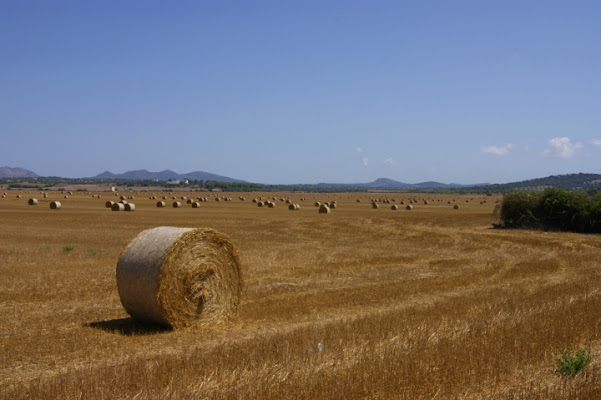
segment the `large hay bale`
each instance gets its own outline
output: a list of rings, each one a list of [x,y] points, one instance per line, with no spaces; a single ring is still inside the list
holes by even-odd
[[[330,209],[327,205],[323,204],[319,207],[319,213],[330,213]]]
[[[192,208],[199,208],[200,206],[200,202],[192,202],[191,204]]]
[[[173,207],[174,208],[180,208],[181,206],[181,202],[175,201],[175,203],[174,201],[172,205]]]
[[[119,296],[126,311],[136,320],[164,325],[176,328],[197,324],[215,323],[234,314],[239,304],[243,282],[239,258],[233,245],[226,236],[210,228],[198,228],[158,227],[143,231],[130,243],[121,255],[117,264],[116,274]]]
[[[133,203],[129,203],[125,204],[125,211],[135,211],[135,204]]]
[[[105,203],[105,208],[112,208],[113,204],[115,204],[115,202],[114,201],[110,201],[110,200]]]
[[[413,210],[413,206],[410,204],[406,206],[406,210]]]
[[[50,209],[60,209],[61,207],[61,203],[58,201],[52,201],[50,204]]]
[[[164,208],[166,204],[165,203],[164,201],[158,201],[156,204],[157,207],[160,208]]]
[[[114,203],[112,207],[111,208],[112,211],[124,211],[125,209],[125,204],[118,202],[119,203]]]
[[[38,204],[38,200],[35,198],[31,198],[28,200],[28,204],[31,205],[36,205]]]
[[[391,210],[398,210],[399,206],[398,208],[398,205],[395,204],[391,206]]]

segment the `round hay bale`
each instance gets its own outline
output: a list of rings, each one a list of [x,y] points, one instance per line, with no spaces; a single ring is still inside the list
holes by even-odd
[[[181,202],[175,201],[175,203],[174,201],[172,205],[173,207],[174,208],[180,208],[181,206]]]
[[[192,204],[193,202],[193,200],[191,199],[187,199],[186,203],[187,201],[187,204]]]
[[[316,202],[313,204],[317,207],[320,207],[321,205],[321,203],[320,202]]]
[[[296,210],[299,210],[300,208],[300,204],[294,204]]]
[[[459,209],[459,205],[457,204],[455,204],[453,208],[455,209],[453,210],[458,210]]]
[[[61,203],[58,201],[52,201],[50,204],[50,209],[60,209],[61,207]]]
[[[38,200],[35,198],[31,198],[28,200],[28,204],[31,205],[36,205],[38,204]]]
[[[413,210],[413,206],[410,204],[406,206],[406,210]]]
[[[275,208],[275,205],[277,205],[273,202],[268,202],[268,207],[271,208]]]
[[[398,205],[395,204],[391,206],[391,210],[398,210],[399,206],[398,208]]]
[[[135,211],[135,204],[133,203],[129,203],[125,204],[125,211]]]
[[[165,203],[164,201],[158,201],[156,204],[157,207],[160,208],[164,208],[166,204]]]
[[[258,201],[257,205],[259,206],[257,207],[263,207],[264,205],[263,201]]]
[[[289,204],[288,209],[291,210],[296,210],[298,209],[296,204]]]
[[[373,202],[372,204],[372,208],[374,209],[378,209],[379,207],[379,206],[377,202]]]
[[[125,209],[125,204],[118,202],[119,203],[114,203],[112,207],[111,208],[112,211],[124,211]]]
[[[191,204],[193,209],[194,208],[198,208],[200,207],[200,203],[198,202],[193,202]]]
[[[255,203],[257,203],[258,200],[255,198],[253,198],[252,202]]]
[[[322,204],[319,208],[319,213],[330,213],[330,207],[324,204]]]
[[[44,198],[47,198],[48,196],[45,192],[43,195]]]
[[[115,204],[115,202],[113,201],[107,201],[105,204],[105,208],[112,208],[113,204]]]
[[[213,323],[231,316],[236,312],[239,304],[243,283],[239,257],[231,241],[224,235],[210,228],[196,228],[158,227],[143,231],[130,243],[121,255],[117,263],[116,274],[119,296],[126,311],[136,320],[178,328],[193,325],[204,325]]]

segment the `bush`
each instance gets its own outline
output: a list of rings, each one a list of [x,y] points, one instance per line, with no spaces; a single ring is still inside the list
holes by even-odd
[[[586,231],[589,225],[589,220],[588,216],[590,207],[588,205],[589,199],[584,192],[578,192],[559,189],[546,189],[541,197],[539,203],[534,212],[540,216],[540,221],[545,229],[582,232]]]
[[[587,368],[590,364],[594,356],[584,348],[582,348],[574,352],[572,348],[568,347],[561,350],[559,355],[555,359],[556,368],[558,372],[566,376],[574,376]]]
[[[512,192],[504,196],[501,206],[500,221],[505,228],[536,228],[540,227],[540,222],[534,214],[534,211],[539,202],[540,194],[521,192]]]
[[[500,217],[501,225],[506,228],[542,228],[549,230],[570,231],[584,233],[601,233],[601,195],[588,196],[586,192],[580,191],[571,191],[560,189],[552,188],[540,193],[514,192],[505,195],[501,204]]]

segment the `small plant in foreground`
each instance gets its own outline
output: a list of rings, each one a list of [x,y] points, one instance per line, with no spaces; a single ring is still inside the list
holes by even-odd
[[[97,254],[96,250],[92,249],[93,248],[88,248],[87,251],[88,254],[93,256]]]
[[[574,376],[587,368],[594,357],[593,355],[584,348],[579,348],[576,352],[570,347],[561,350],[559,355],[555,359],[557,371],[563,375],[568,376]]]
[[[62,247],[63,251],[67,252],[67,253],[75,249],[75,246],[70,245],[66,245]]]

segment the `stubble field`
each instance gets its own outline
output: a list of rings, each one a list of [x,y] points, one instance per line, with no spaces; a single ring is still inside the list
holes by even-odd
[[[44,199],[39,192],[23,193],[19,200],[14,190],[0,200],[0,399],[206,398],[243,398],[504,399],[601,398],[600,361],[595,359],[587,372],[570,379],[556,373],[553,358],[564,347],[584,347],[601,356],[601,236],[566,233],[491,229],[491,216],[497,197],[395,193],[381,194],[262,194],[276,197],[276,208],[259,207],[250,201],[261,194],[225,194],[233,201],[214,201],[213,194],[177,193],[177,197],[210,197],[196,209],[183,202],[182,208],[158,207],[148,194],[135,194],[136,212],[114,212],[104,207],[106,200],[118,200],[113,194],[101,193],[102,198],[93,198],[91,194],[75,193],[68,199],[56,191]],[[157,226],[212,227],[228,236],[237,248],[243,266],[245,285],[237,317],[210,328],[194,328],[172,331],[133,322],[122,308],[116,288],[115,267],[121,251],[141,230]],[[390,210],[391,202],[373,210],[369,199],[417,200],[413,210]],[[329,214],[319,214],[313,202],[335,200],[339,206]],[[281,197],[302,205],[299,210],[290,211]],[[49,210],[50,200],[61,200],[61,210]],[[29,196],[39,199],[37,207],[26,204]]]

